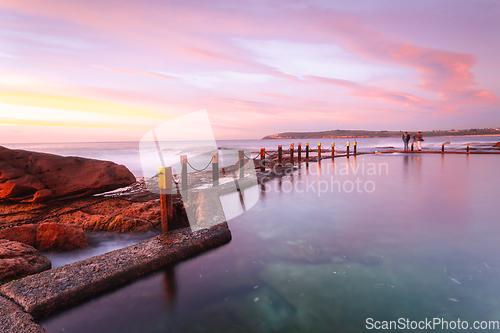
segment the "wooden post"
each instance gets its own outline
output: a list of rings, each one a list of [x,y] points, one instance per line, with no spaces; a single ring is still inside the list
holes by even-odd
[[[238,152],[239,166],[239,177],[240,179],[244,178],[244,152],[243,150],[239,150]]]
[[[321,159],[321,143],[318,143],[318,160]]]
[[[188,185],[187,176],[187,155],[182,155],[180,156],[181,164],[181,174],[182,188],[182,192],[183,200],[186,200],[187,198]]]
[[[310,159],[309,158],[309,143],[306,143],[306,160]]]
[[[263,172],[265,171],[265,148],[261,148],[260,151],[260,171]]]
[[[349,157],[350,144],[348,141],[346,144],[346,156]]]
[[[290,143],[290,159],[292,166],[294,163],[294,144],[292,143]]]
[[[298,163],[302,162],[301,161],[301,143],[298,143],[297,151],[298,153]]]
[[[354,156],[358,155],[357,154],[357,143],[355,140],[353,144],[354,152]]]
[[[335,150],[334,146],[335,148],[334,142],[332,142],[331,145],[331,155],[332,159],[334,158]]]
[[[218,186],[219,184],[219,177],[218,158],[218,153],[212,153],[212,166],[213,182],[213,186]]]
[[[444,154],[444,149],[445,143],[442,143],[442,148],[441,150]]]
[[[158,169],[159,177],[158,182],[160,190],[161,221],[161,227],[162,233],[166,233],[172,230],[173,216],[172,186],[172,167],[159,167]]]
[[[411,150],[413,153],[414,149],[414,144],[412,141],[411,146]]]
[[[281,166],[282,166],[282,146],[280,145],[278,145],[278,165]]]
[[[467,154],[469,154],[469,143],[467,143]]]

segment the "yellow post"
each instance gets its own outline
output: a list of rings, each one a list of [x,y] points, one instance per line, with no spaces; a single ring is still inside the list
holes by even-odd
[[[158,170],[159,176],[158,180],[158,184],[160,189],[160,195],[161,217],[161,225],[162,233],[166,233],[172,229],[173,221],[173,212],[172,189],[172,167],[159,167]]]

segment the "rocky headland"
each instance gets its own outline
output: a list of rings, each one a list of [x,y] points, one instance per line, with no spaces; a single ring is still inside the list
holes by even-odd
[[[262,138],[263,140],[278,139],[310,139],[333,138],[374,138],[401,137],[405,131],[392,131],[382,130],[378,131],[360,130],[342,130],[338,129],[336,130],[332,130],[312,132],[290,132],[278,133],[266,136]],[[478,136],[491,135],[496,136],[500,135],[500,128],[484,128],[482,129],[447,130],[421,131],[424,137],[458,136]]]

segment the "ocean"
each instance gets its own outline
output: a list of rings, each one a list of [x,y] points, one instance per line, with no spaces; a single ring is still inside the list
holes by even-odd
[[[143,177],[139,147],[139,142],[91,142],[87,143],[38,143],[6,144],[2,146],[13,149],[20,149],[69,156],[75,156],[112,161],[126,166],[137,177]],[[361,138],[355,139],[351,138],[336,139],[321,139],[299,140],[284,139],[274,140],[217,140],[216,143],[219,149],[228,148],[241,148],[248,149],[254,158],[262,147],[267,151],[276,150],[278,145],[282,145],[283,149],[288,149],[291,142],[296,147],[300,141],[304,150],[307,141],[312,149],[316,149],[319,143],[325,148],[329,149],[333,141],[337,147],[344,147],[348,141],[351,146],[356,139],[359,152],[363,152],[393,149],[403,149],[403,144],[401,138]],[[434,137],[424,138],[423,149],[440,150],[441,144],[447,142],[445,150],[464,150],[469,142],[471,148],[480,150],[490,148],[492,144],[500,141],[500,136],[468,136],[466,137]],[[185,146],[190,146],[188,141]]]

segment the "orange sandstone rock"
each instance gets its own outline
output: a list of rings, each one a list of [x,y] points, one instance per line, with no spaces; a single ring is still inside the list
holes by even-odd
[[[47,270],[51,268],[51,264],[50,260],[38,252],[37,250],[30,246],[21,243],[3,239],[0,239],[0,284],[1,284],[33,274]]]
[[[36,232],[39,225],[33,224],[28,224],[24,225],[18,226],[2,229],[0,231],[0,239],[5,239],[18,242],[34,247],[36,246]]]
[[[75,249],[88,247],[88,241],[84,231],[81,227],[69,224],[47,223],[43,223],[38,227],[36,235],[36,247],[41,251],[66,251]]]
[[[0,186],[0,200],[24,201],[29,200],[38,202],[56,198],[76,198],[113,190],[132,184],[137,180],[125,166],[106,161],[76,157],[67,157],[21,150],[13,150],[0,146]]]

